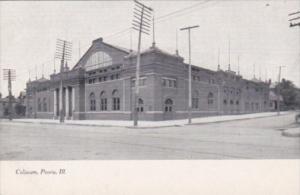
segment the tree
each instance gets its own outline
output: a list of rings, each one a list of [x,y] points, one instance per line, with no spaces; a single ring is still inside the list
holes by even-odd
[[[283,102],[285,106],[289,109],[293,109],[300,106],[300,104],[299,89],[296,88],[292,81],[291,81],[284,79],[283,78],[279,85],[278,83],[275,87],[275,88],[277,92],[278,86],[280,89],[280,94],[283,98]]]

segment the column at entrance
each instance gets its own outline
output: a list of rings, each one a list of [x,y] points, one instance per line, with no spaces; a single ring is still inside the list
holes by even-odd
[[[65,94],[66,92],[65,97],[65,104],[66,102],[65,110],[66,116],[65,114],[65,119],[69,119],[69,107],[70,109],[69,100],[69,89],[67,86],[65,89]]]
[[[53,119],[56,119],[57,115],[57,91],[55,88],[53,92],[54,92],[54,96],[53,111]]]
[[[75,87],[73,87],[72,90],[72,110],[71,108],[72,114],[72,120],[74,120],[75,105]]]

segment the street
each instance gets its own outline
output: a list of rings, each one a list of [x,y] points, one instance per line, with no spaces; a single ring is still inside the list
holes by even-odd
[[[286,115],[244,120],[196,125],[187,125],[179,127],[148,128],[140,129],[120,127],[103,127],[81,126],[71,125],[18,123],[0,122],[0,160],[143,160],[186,159],[291,159],[300,158],[300,137],[286,137],[281,134],[285,128],[295,127],[294,120],[294,114],[288,114]]]

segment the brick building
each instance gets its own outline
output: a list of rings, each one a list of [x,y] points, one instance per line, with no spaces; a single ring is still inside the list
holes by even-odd
[[[67,66],[62,73],[52,74],[49,80],[44,78],[27,83],[27,117],[46,118],[58,118],[60,106],[63,106],[66,119],[113,119],[132,120],[135,80],[136,54],[132,51],[105,43],[101,37],[93,41],[91,46],[70,71]],[[144,120],[164,120],[186,118],[188,105],[188,65],[181,56],[163,51],[153,45],[141,53],[140,80],[140,94],[138,102],[139,119]],[[256,80],[247,80],[230,70],[224,70],[213,71],[196,66],[192,66],[192,113],[194,117],[223,114],[238,114],[268,111],[269,101],[269,84]],[[63,79],[63,92],[59,92],[60,79],[61,75]],[[63,95],[63,103],[59,102],[59,95]]]

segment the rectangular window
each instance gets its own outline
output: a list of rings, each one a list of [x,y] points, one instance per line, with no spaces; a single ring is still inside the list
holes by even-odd
[[[103,78],[103,81],[106,81],[107,79],[107,77],[105,75]]]
[[[100,108],[102,111],[106,111],[107,109],[107,99],[106,98],[102,98],[100,101]]]
[[[165,79],[163,79],[163,86],[166,86],[167,80]]]
[[[135,80],[133,80],[131,81],[132,87],[135,87]]]
[[[120,98],[113,98],[113,105],[112,109],[115,110],[120,110]]]
[[[143,78],[139,79],[139,86],[145,86],[146,84],[146,78]],[[133,79],[132,79],[131,83],[132,87],[135,87],[136,83],[134,82],[137,80]]]
[[[173,88],[177,88],[177,80],[172,78],[168,79],[170,78],[163,78],[162,81],[162,86],[165,87]]]
[[[173,84],[174,88],[177,88],[177,81],[175,80],[173,80]]]
[[[140,80],[140,86],[145,86],[146,84],[146,78],[144,78]]]
[[[111,80],[114,80],[114,75],[111,75]]]
[[[172,87],[172,80],[168,80],[168,87]]]

